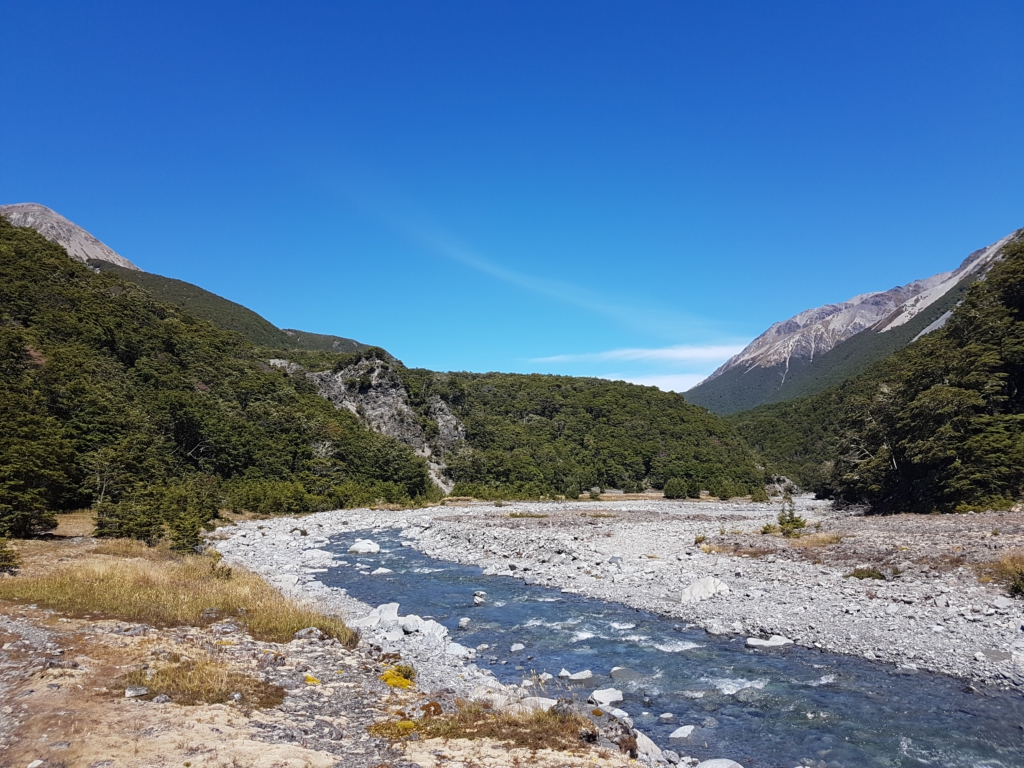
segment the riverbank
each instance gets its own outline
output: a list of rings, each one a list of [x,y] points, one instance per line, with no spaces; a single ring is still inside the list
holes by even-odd
[[[282,529],[290,526],[326,540],[343,532],[401,528],[406,539],[431,557],[482,566],[487,573],[522,579],[671,616],[716,634],[738,634],[753,638],[784,637],[800,645],[1004,687],[1024,686],[1024,650],[1021,602],[1008,599],[998,584],[979,582],[977,566],[1024,544],[1024,531],[1017,513],[876,518],[834,511],[829,503],[800,497],[796,512],[807,520],[806,536],[797,540],[759,533],[765,524],[774,523],[780,505],[727,502],[620,501],[610,502],[471,504],[402,512],[358,510],[317,514],[290,522],[248,523],[218,545],[230,558],[248,550],[246,564],[295,596],[313,596],[350,618],[364,615],[370,608],[323,587],[316,578],[316,558],[330,557],[328,552],[291,558],[282,549],[305,537]],[[699,601],[680,602],[684,588],[710,576],[718,593]],[[293,545],[305,552],[317,551],[309,540]],[[850,578],[855,571],[889,578]],[[466,685],[486,682],[474,675]]]

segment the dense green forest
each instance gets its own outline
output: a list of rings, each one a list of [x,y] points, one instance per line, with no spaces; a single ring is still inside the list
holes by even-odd
[[[259,346],[276,349],[318,350],[331,352],[348,353],[366,349],[367,345],[342,337],[278,328],[254,311],[195,285],[179,280],[141,271],[128,269],[105,261],[92,260],[89,265],[103,273],[108,273],[146,289],[157,301],[173,305],[197,318],[209,321],[219,328],[238,332],[249,341]]]
[[[945,327],[922,338],[846,382],[803,400],[758,408],[729,418],[742,435],[775,467],[806,487],[847,502],[866,503],[879,512],[925,512],[1008,507],[1024,495],[1024,241],[1005,246],[1002,260],[991,269],[985,279],[972,284]]]
[[[31,535],[54,526],[53,511],[90,507],[97,512],[99,533],[154,539],[167,534],[182,546],[189,546],[222,506],[281,512],[365,504],[380,500],[403,503],[440,496],[422,461],[406,445],[367,430],[350,413],[333,409],[303,376],[292,377],[265,364],[266,355],[237,333],[227,331],[153,298],[148,292],[111,274],[97,274],[31,229],[14,227],[0,216],[0,441],[0,534]]]
[[[682,396],[653,388],[601,379],[546,375],[448,373],[403,369],[399,371],[414,406],[424,407],[434,395],[445,401],[466,427],[466,445],[444,457],[457,493],[486,497],[500,494],[527,496],[562,494],[572,497],[595,486],[632,492],[648,488],[661,489],[669,478],[688,479],[719,496],[745,495],[764,484],[764,474],[733,428],[716,416],[686,402]]]

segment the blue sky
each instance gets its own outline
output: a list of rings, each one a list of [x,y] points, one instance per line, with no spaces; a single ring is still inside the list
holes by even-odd
[[[1024,5],[1019,2],[747,3],[451,2],[407,3],[1,3],[3,96],[0,118],[0,202],[40,201],[85,227],[143,269],[196,283],[258,311],[279,326],[343,335],[386,347],[408,364],[442,370],[493,370],[605,376],[685,389],[768,326],[803,309],[948,270],[971,251],[1024,224]]]

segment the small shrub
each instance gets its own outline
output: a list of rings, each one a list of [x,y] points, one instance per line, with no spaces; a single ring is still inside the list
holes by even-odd
[[[389,687],[405,689],[412,687],[416,674],[415,670],[411,665],[403,664],[397,664],[387,668],[380,677]]]
[[[592,500],[600,500],[601,494],[600,489],[591,489],[589,492],[589,498]]]
[[[666,499],[684,499],[688,497],[689,491],[689,482],[680,478],[671,478],[665,484],[663,492]]]
[[[800,535],[799,531],[806,526],[806,520],[796,515],[795,506],[792,501],[783,505],[783,509],[778,516],[778,522],[779,528],[783,536],[788,537],[795,537]]]
[[[768,535],[780,532],[780,528],[778,525],[771,523],[766,523],[761,529],[760,533],[763,535]]]
[[[1012,596],[1019,597],[1024,597],[1024,550],[1017,550],[1007,554],[991,565],[991,570],[995,578],[1005,585]]]
[[[17,552],[9,544],[6,538],[0,538],[0,572],[7,571],[13,571],[19,566],[19,557]]]
[[[770,501],[770,499],[766,490],[763,486],[755,486],[751,492],[751,501],[758,503],[766,503]]]
[[[858,567],[848,574],[845,575],[844,578],[855,578],[860,580],[869,579],[884,580],[885,576],[880,570],[874,567]]]
[[[706,540],[706,536],[702,534],[697,534],[694,539],[694,546],[703,544]]]

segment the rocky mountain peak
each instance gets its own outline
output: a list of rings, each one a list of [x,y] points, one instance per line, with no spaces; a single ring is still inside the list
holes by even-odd
[[[22,203],[18,204],[0,205],[0,213],[16,226],[31,227],[52,242],[64,247],[70,257],[84,263],[93,260],[108,262],[129,269],[139,271],[138,267],[106,245],[84,229],[47,207],[36,203]]]

